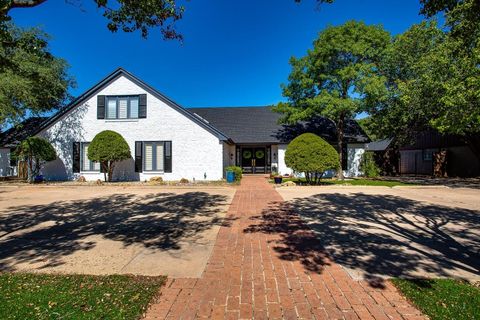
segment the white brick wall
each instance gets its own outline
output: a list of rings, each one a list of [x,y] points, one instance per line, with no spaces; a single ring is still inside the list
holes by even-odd
[[[147,180],[153,176],[161,176],[166,180],[178,180],[182,178],[204,180],[204,174],[207,180],[218,180],[222,178],[223,172],[223,143],[217,136],[147,92],[128,79],[122,76],[65,115],[50,127],[43,130],[40,134],[49,140],[55,148],[59,157],[56,161],[49,163],[41,173],[49,180],[70,180],[82,175],[88,180],[104,179],[102,173],[81,172],[80,174],[72,174],[72,158],[73,142],[90,142],[98,132],[105,130],[113,130],[122,135],[130,146],[132,157],[134,157],[135,141],[159,141],[168,140],[172,141],[172,173],[152,172],[135,173],[133,158],[118,164],[114,173],[114,180]],[[147,118],[134,120],[113,120],[97,119],[97,95],[134,95],[147,93]]]
[[[278,145],[278,155],[277,153],[278,161],[278,168],[279,174],[283,175],[288,174],[292,174],[293,172],[293,170],[292,169],[287,167],[285,163],[285,153],[287,146],[287,144],[282,144]]]
[[[346,171],[344,171],[344,175],[347,177],[357,177],[362,175],[362,172],[360,170],[360,165],[362,157],[365,151],[365,144],[348,144],[347,147],[347,160],[348,158],[347,164],[348,166]]]

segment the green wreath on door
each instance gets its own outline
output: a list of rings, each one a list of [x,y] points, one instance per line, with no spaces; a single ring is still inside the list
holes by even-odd
[[[255,155],[257,159],[260,159],[264,158],[265,154],[266,153],[262,150],[257,150],[255,153]]]
[[[252,155],[252,152],[248,150],[244,150],[246,151],[243,151],[243,155],[242,155],[244,159],[251,159]]]

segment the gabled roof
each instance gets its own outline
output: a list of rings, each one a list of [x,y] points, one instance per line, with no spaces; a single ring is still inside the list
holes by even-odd
[[[25,120],[17,125],[12,127],[8,129],[4,132],[0,134],[0,146],[10,148],[16,147],[20,142],[31,136],[35,134],[40,127],[47,121],[48,117],[32,117]]]
[[[90,98],[111,83],[120,77],[123,76],[163,102],[179,112],[202,127],[217,135],[220,140],[229,140],[228,137],[216,128],[202,120],[194,116],[172,100],[135,76],[122,68],[118,68],[98,83],[75,99],[73,101],[50,118],[41,126],[35,134],[36,134],[55,123],[61,117],[76,107]]]
[[[25,138],[39,133],[53,124],[64,115],[93,96],[112,82],[123,76],[163,102],[215,135],[221,140],[225,141],[245,144],[252,143],[266,144],[287,143],[300,134],[307,132],[315,133],[333,144],[336,142],[336,126],[331,120],[321,117],[317,117],[309,121],[299,123],[295,125],[279,125],[280,114],[272,111],[271,107],[231,107],[197,108],[185,109],[166,96],[122,68],[118,68],[94,86],[75,99],[48,119],[32,118],[26,120],[23,124],[24,129],[13,128],[0,135],[0,146],[12,146]],[[356,121],[352,120],[346,122],[345,131],[345,141],[349,143],[358,143],[369,142],[368,138]]]
[[[300,134],[307,132],[312,132],[332,143],[336,143],[336,125],[330,120],[323,117],[317,117],[309,121],[301,122],[295,125],[285,125],[279,124],[280,114],[273,111],[271,107],[215,107],[211,108],[191,108],[187,109],[193,114],[204,119],[209,123],[223,132],[236,143],[248,144],[259,143],[287,143]],[[368,137],[355,120],[350,120],[346,122],[345,131],[345,140],[349,143],[360,143],[369,142]]]

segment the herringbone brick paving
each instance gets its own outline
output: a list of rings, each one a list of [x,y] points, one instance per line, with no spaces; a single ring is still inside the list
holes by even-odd
[[[344,269],[329,258],[322,248],[319,238],[303,224],[298,215],[290,211],[274,188],[262,176],[245,176],[230,206],[225,223],[220,230],[211,256],[202,277],[198,279],[170,279],[162,290],[159,301],[150,307],[145,319],[424,319],[420,312],[404,299],[390,282],[382,281],[376,285],[363,281],[354,281]]]

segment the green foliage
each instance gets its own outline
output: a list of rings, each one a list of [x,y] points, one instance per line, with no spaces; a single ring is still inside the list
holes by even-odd
[[[456,319],[460,320],[475,319],[480,319],[480,289],[473,286],[466,282],[453,279],[435,279],[427,280],[419,279],[415,280],[393,279],[393,282],[407,298],[411,301],[426,315],[433,320],[445,320]]]
[[[363,174],[366,177],[371,178],[375,178],[379,176],[381,171],[379,167],[377,165],[374,158],[374,154],[371,152],[364,152],[360,163],[360,170]]]
[[[10,23],[0,23],[0,125],[17,122],[29,113],[37,114],[59,108],[68,98],[68,88],[74,84],[73,80],[67,75],[68,64],[62,59],[54,57],[48,49],[48,36],[38,29],[21,29]]]
[[[53,147],[46,139],[38,137],[30,137],[20,143],[15,152],[15,157],[19,160],[26,160],[28,165],[29,169],[28,181],[33,182],[36,175],[38,175],[43,165],[47,162],[55,160],[57,157],[55,149]]]
[[[438,28],[435,22],[424,22],[413,26],[402,35],[397,36],[386,52],[381,68],[387,79],[389,94],[385,103],[378,104],[368,111],[372,114],[375,130],[382,138],[395,136],[398,143],[407,140],[418,131],[434,128],[443,133],[461,135],[471,143],[472,149],[480,158],[480,142],[474,138],[480,131],[480,22],[467,21],[472,9],[473,3],[469,0],[447,11],[447,31]],[[463,33],[461,25],[470,31]]]
[[[292,140],[287,147],[285,157],[285,162],[287,166],[298,172],[304,172],[306,178],[309,183],[317,184],[326,170],[338,170],[340,165],[339,156],[337,152],[330,144],[320,137],[311,133],[305,133]]]
[[[233,171],[235,175],[235,181],[240,182],[242,178],[242,174],[243,172],[241,167],[235,166],[228,166],[227,168],[226,166],[226,171]]]
[[[148,277],[125,275],[94,276],[88,275],[54,275],[31,273],[1,273],[0,278],[0,319],[7,319],[139,319],[146,310],[150,302],[158,293],[161,287],[165,282],[165,277]]]
[[[99,162],[105,174],[105,181],[112,181],[113,170],[116,162],[122,161],[131,158],[130,148],[124,138],[116,132],[109,130],[105,130],[96,135],[88,147],[88,158],[92,161]]]
[[[182,36],[175,31],[175,22],[182,18],[184,10],[183,6],[178,6],[175,0],[137,0],[133,1],[129,0],[93,0],[99,10],[108,21],[107,28],[113,32],[120,30],[124,32],[133,32],[139,30],[144,38],[147,38],[150,28],[159,28],[162,34],[164,39],[182,39]],[[10,20],[8,14],[11,9],[18,8],[28,8],[38,6],[45,2],[45,0],[0,0],[0,20]]]
[[[344,135],[344,126],[346,121],[353,118],[359,113],[371,108],[384,100],[387,96],[384,76],[378,73],[379,64],[390,41],[390,34],[379,26],[368,26],[361,22],[350,21],[340,26],[331,26],[322,31],[314,42],[314,47],[302,58],[291,58],[290,62],[292,69],[288,79],[289,83],[283,86],[283,95],[288,98],[288,102],[277,105],[275,110],[284,114],[282,121],[288,123],[294,123],[301,120],[307,120],[313,116],[320,115],[330,118],[336,123],[338,138],[338,148],[342,150]],[[340,169],[338,177],[342,177]]]
[[[360,126],[365,133],[369,138],[369,139],[373,141],[380,140],[379,136],[376,130],[371,116],[360,119],[355,120]]]

